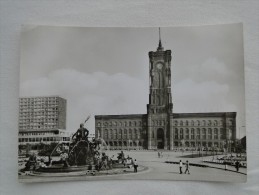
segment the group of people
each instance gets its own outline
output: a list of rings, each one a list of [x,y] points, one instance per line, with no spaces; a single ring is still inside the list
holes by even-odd
[[[186,173],[190,174],[189,168],[190,166],[188,160],[187,160],[185,164],[185,168],[186,168],[184,173],[186,174]],[[183,163],[180,159],[179,166],[179,170],[181,175],[183,173],[182,169],[183,167]]]
[[[234,165],[236,169],[236,172],[239,172],[239,169],[241,165],[239,161],[235,161]],[[228,165],[227,161],[224,161],[223,163],[225,167],[225,170],[228,170]]]
[[[131,168],[133,165],[134,171],[135,172],[139,171],[137,170],[138,168],[138,164],[136,159],[133,160],[133,158],[129,157],[129,154],[126,159],[125,156],[122,150],[119,154],[118,152],[118,156],[117,158],[119,163],[121,163],[125,166],[124,167],[128,166],[126,167]]]
[[[160,151],[158,151],[158,158],[163,158],[163,153]]]
[[[96,167],[95,167],[97,171],[104,170],[112,169],[112,163],[113,165],[112,159],[113,158],[111,158],[107,155],[106,154],[104,151],[101,156],[99,153],[96,153],[94,159],[96,160],[94,160],[95,162],[94,163]]]
[[[185,169],[184,173],[186,174],[186,173],[190,174],[190,167],[188,159],[186,162],[187,163],[183,163],[180,159],[179,164],[179,170],[180,174],[183,174],[183,169],[182,171],[184,164],[185,164]],[[236,172],[240,172],[239,171],[240,164],[239,161],[236,161],[234,167],[235,165],[236,171]],[[224,161],[225,170],[226,170],[228,169],[228,165],[226,161]]]

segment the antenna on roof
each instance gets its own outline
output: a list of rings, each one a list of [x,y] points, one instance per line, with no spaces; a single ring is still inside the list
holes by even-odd
[[[162,44],[161,41],[161,35],[160,26],[159,28],[159,44],[157,50],[163,50]]]

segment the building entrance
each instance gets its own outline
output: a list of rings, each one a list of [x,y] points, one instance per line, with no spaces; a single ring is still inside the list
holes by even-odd
[[[161,128],[160,127],[157,131],[157,149],[164,149],[164,130]]]

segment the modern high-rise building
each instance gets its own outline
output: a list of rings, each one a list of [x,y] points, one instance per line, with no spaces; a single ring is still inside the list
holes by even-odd
[[[48,144],[52,142],[56,142],[63,141],[68,142],[70,139],[70,133],[66,131],[66,113],[67,103],[66,99],[62,98],[58,96],[48,96],[44,97],[40,96],[38,97],[21,97],[19,101],[19,144],[22,145],[30,144],[35,145],[42,143]]]
[[[166,149],[171,150],[181,148],[194,149],[207,147],[208,148],[229,149],[236,139],[236,112],[199,113],[173,113],[173,102],[171,92],[171,50],[164,50],[162,45],[160,38],[157,50],[149,52],[149,103],[147,106],[147,114],[113,115],[95,115],[95,133],[96,137],[102,137],[112,149]]]
[[[24,97],[20,98],[19,105],[19,131],[34,130],[40,130],[61,129],[66,129],[66,105],[67,103],[65,99],[57,96],[50,96],[48,97]]]

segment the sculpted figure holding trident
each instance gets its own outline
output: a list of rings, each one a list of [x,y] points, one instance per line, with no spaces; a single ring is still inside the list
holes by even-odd
[[[86,120],[85,121],[85,122],[80,124],[80,127],[77,131],[72,137],[72,139],[73,141],[75,137],[75,142],[82,141],[80,140],[88,141],[89,129],[88,131],[85,127],[84,129],[84,124],[85,123],[89,120],[90,116],[88,116]]]
[[[82,123],[81,122],[80,127],[77,131],[72,137],[73,140],[75,137],[75,142],[82,141],[80,140],[88,141],[89,129],[88,131],[85,127],[84,129],[84,124]]]

